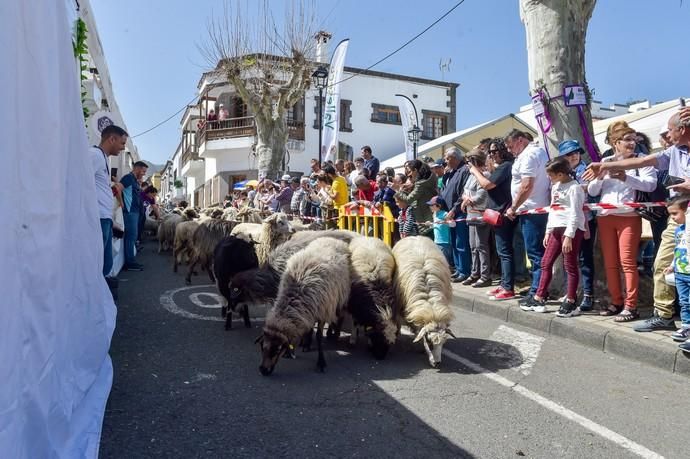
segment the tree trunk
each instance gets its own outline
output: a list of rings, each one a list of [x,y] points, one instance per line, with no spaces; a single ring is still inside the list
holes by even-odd
[[[258,160],[258,178],[264,178],[275,179],[282,170],[282,162],[286,149],[288,138],[288,131],[286,121],[284,117],[276,119],[264,119],[260,121],[257,118],[257,141],[256,152]]]
[[[597,0],[520,0],[520,14],[526,33],[530,90],[534,94],[538,89],[546,90],[551,98],[548,108],[553,126],[547,134],[547,147],[551,157],[556,157],[558,142],[568,139],[578,140],[585,150],[587,144],[584,140],[577,107],[566,107],[562,96],[564,87],[568,85],[584,85],[588,94],[588,105],[583,107],[587,128],[591,136],[593,131],[589,104],[591,100],[585,77],[585,43],[587,27]]]

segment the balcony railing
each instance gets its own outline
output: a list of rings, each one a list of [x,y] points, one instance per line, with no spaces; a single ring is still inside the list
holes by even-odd
[[[199,160],[198,151],[195,144],[189,144],[185,150],[182,155],[182,163],[183,167],[189,162],[193,160]]]
[[[252,136],[256,135],[256,128],[255,119],[252,115],[247,117],[233,118],[215,121],[207,121],[200,126],[198,133],[199,142],[222,139]],[[305,123],[302,121],[287,120],[288,138],[296,140],[305,140]],[[184,163],[184,154],[183,156],[183,165]]]

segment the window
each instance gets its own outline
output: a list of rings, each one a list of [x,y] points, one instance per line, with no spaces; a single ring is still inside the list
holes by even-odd
[[[447,133],[447,114],[436,112],[430,112],[423,110],[423,118],[422,122],[423,126],[422,138],[427,139],[434,139],[442,136]]]
[[[352,123],[351,124],[352,114],[351,107],[352,101],[350,100],[341,99],[340,102],[339,119],[340,121],[339,132],[353,132]],[[319,106],[318,95],[314,99],[315,103],[314,108],[314,116],[313,129],[319,129]],[[323,102],[325,105],[325,96]]]
[[[371,122],[380,123],[401,125],[401,118],[398,106],[383,105],[381,104],[372,104],[372,110]]]

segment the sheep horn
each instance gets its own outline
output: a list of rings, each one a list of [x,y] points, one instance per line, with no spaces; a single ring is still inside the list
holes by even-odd
[[[412,341],[415,343],[421,340],[426,333],[427,332],[426,327],[423,327],[418,333],[414,340]]]
[[[447,327],[446,332],[446,333],[450,335],[452,338],[457,339],[457,338],[449,327],[448,329]]]
[[[263,336],[264,338],[263,332],[262,334],[258,336],[255,340],[255,344],[259,344],[263,342]]]

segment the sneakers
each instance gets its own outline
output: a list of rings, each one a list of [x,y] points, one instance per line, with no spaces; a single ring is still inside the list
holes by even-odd
[[[527,295],[519,299],[518,302],[519,305],[523,305],[531,302],[532,300],[533,302],[533,295],[531,294],[527,294]]]
[[[490,279],[485,279],[483,280],[481,279],[470,285],[474,288],[479,288],[490,287],[492,283]]]
[[[502,287],[499,286],[486,292],[487,295],[490,296],[494,296],[501,292],[503,290]]]
[[[546,303],[546,299],[538,300],[531,296],[530,296],[526,302],[520,305],[520,308],[524,311],[530,311],[540,313],[547,313]]]
[[[124,268],[127,271],[143,271],[144,266],[138,263],[131,263],[133,264],[125,265]]]
[[[578,309],[579,309],[580,313],[589,312],[593,310],[593,299],[591,295],[584,295],[581,303]]]
[[[690,337],[690,326],[688,326],[679,329],[671,335],[671,337],[674,341],[679,342],[683,342],[687,341]]]
[[[556,315],[558,317],[572,317],[576,315],[577,306],[575,301],[571,302],[565,299],[562,303]]]
[[[468,277],[460,283],[462,285],[468,286],[474,284],[480,278],[476,277],[470,277],[472,276]]]
[[[683,351],[683,352],[690,353],[690,340],[689,340],[682,343],[679,345],[679,349]]]
[[[676,329],[674,320],[672,318],[668,319],[663,318],[658,316],[655,310],[654,316],[634,326],[633,330],[637,332],[651,332],[657,330],[672,330]]]
[[[494,295],[489,297],[490,300],[495,301],[501,301],[513,299],[515,298],[515,294],[514,291],[510,290],[505,290],[501,289],[499,292]]]

